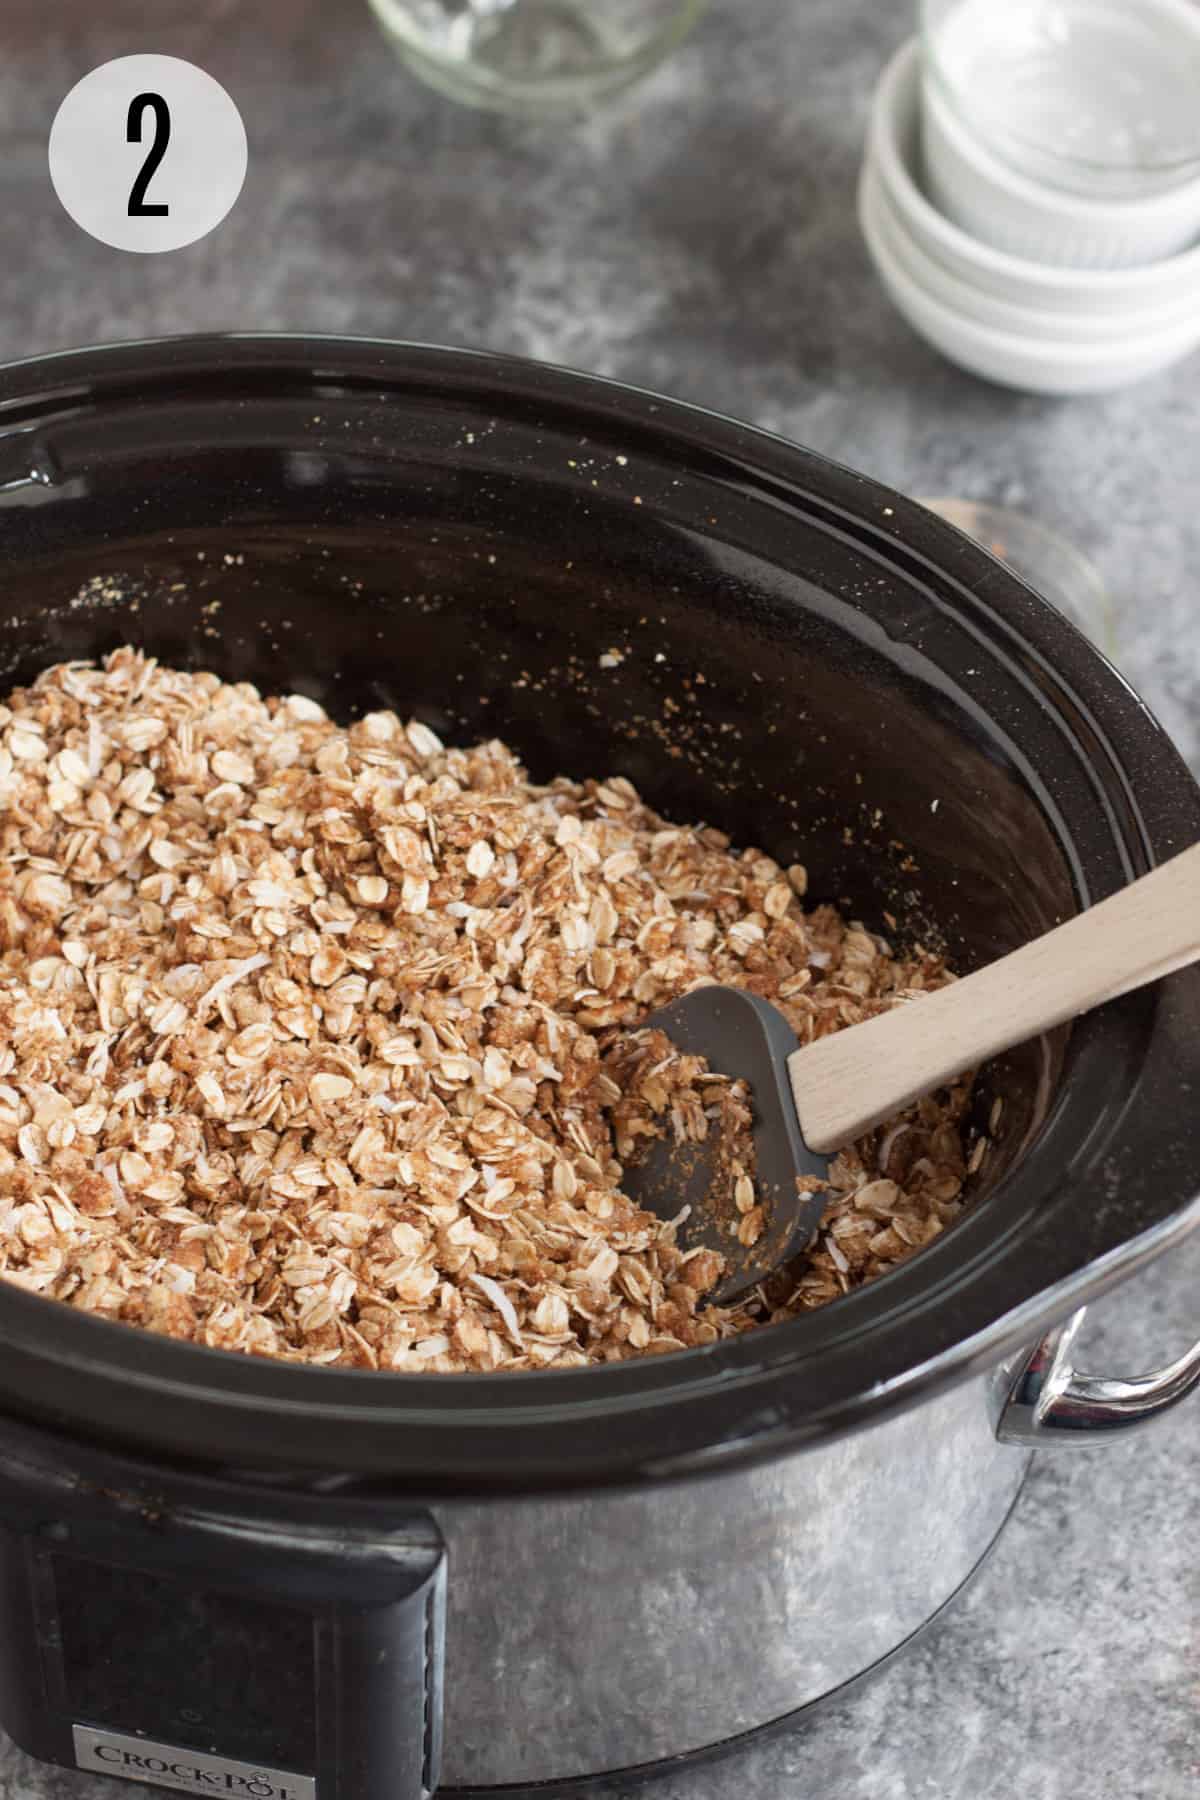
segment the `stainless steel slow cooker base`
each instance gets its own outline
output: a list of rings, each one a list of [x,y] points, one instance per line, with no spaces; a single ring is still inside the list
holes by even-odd
[[[1028,1452],[996,1441],[985,1376],[849,1438],[742,1473],[689,1482],[667,1497],[653,1489],[546,1500],[433,1507],[453,1571],[447,1620],[444,1782],[452,1788],[515,1785],[570,1779],[676,1758],[765,1727],[818,1701],[885,1659],[924,1626],[968,1580],[1003,1526],[1027,1470]],[[497,1733],[496,1720],[527,1720],[528,1730]]]
[[[630,1786],[650,1783],[666,1775],[711,1765],[793,1732],[825,1714],[828,1709],[851,1701],[896,1663],[929,1638],[972,1588],[988,1565],[1020,1502],[1029,1468],[1028,1461],[1016,1494],[994,1537],[968,1576],[927,1620],[878,1662],[816,1700],[752,1730],[681,1755],[578,1778],[517,1785],[443,1786],[438,1790],[441,1800],[548,1800],[582,1794],[601,1785],[608,1787],[615,1779]]]

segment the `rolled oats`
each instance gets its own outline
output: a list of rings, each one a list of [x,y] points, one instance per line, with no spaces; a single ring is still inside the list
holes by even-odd
[[[305,695],[264,700],[251,685],[168,669],[128,648],[102,664],[53,667],[0,711],[0,1274],[25,1288],[113,1318],[226,1350],[395,1371],[559,1368],[699,1345],[827,1302],[929,1243],[962,1207],[966,1081],[834,1159],[823,1227],[812,1249],[735,1309],[702,1305],[722,1267],[713,1251],[681,1251],[673,1228],[636,1209],[621,1192],[622,1164],[661,1131],[696,1140],[747,1103],[739,1090],[640,1025],[647,1011],[702,981],[729,981],[776,1000],[803,1042],[870,1016],[948,979],[934,955],[897,952],[827,907],[802,911],[807,872],[655,816],[625,778],[534,786],[501,742],[448,750],[428,726],[376,711],[343,730]],[[731,1227],[748,1244],[764,1229],[751,1173],[737,1168]]]

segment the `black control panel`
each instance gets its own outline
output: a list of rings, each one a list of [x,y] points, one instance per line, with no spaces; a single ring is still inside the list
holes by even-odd
[[[0,1449],[0,1722],[19,1745],[41,1759],[196,1793],[261,1800],[423,1800],[436,1789],[440,1754],[445,1555],[430,1515],[402,1507],[204,1481],[193,1496],[165,1499],[149,1481],[121,1487],[81,1480],[51,1457],[14,1457]]]

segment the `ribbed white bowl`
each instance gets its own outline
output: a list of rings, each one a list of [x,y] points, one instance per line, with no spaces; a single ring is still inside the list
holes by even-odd
[[[1066,343],[1100,342],[1181,328],[1197,309],[1190,298],[1117,316],[1089,305],[1073,312],[1064,308],[1027,306],[995,295],[986,279],[968,280],[929,254],[898,212],[874,165],[863,164],[859,205],[912,278],[933,297],[976,324],[1019,336]]]
[[[1157,307],[1193,305],[1200,311],[1200,246],[1141,269],[1069,269],[1052,267],[1010,255],[976,239],[938,211],[923,190],[920,177],[921,63],[919,44],[913,38],[898,51],[878,84],[872,111],[867,154],[894,211],[924,252],[962,280],[987,290],[996,299],[1037,309],[1064,310],[1074,315],[1105,313],[1120,322]]]
[[[922,138],[925,174],[931,199],[946,216],[972,236],[996,249],[1041,263],[1077,269],[1142,268],[1188,249],[1200,239],[1200,178],[1147,198],[1098,200],[1054,188],[1012,168],[973,133],[931,72],[922,81]],[[1196,8],[1197,34],[1200,38],[1200,7]]]
[[[859,217],[867,247],[881,280],[896,307],[918,333],[951,360],[976,375],[1009,387],[1056,397],[1111,391],[1160,371],[1200,346],[1200,309],[1190,309],[1172,325],[1133,335],[1118,325],[1112,335],[1072,341],[1056,336],[1001,330],[980,323],[971,314],[949,304],[913,274],[904,256],[895,249],[885,218],[872,204],[871,168],[869,163],[860,187]]]

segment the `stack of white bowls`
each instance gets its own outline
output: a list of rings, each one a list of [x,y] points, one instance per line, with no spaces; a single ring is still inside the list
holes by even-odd
[[[1056,396],[1110,390],[1161,370],[1200,346],[1200,178],[1136,198],[1084,196],[1050,184],[998,155],[947,95],[915,39],[892,60],[876,92],[859,192],[859,217],[870,255],[893,302],[915,329],[952,360],[980,376],[1019,389]],[[1187,0],[1186,15],[1194,21],[1200,59],[1200,7]]]

